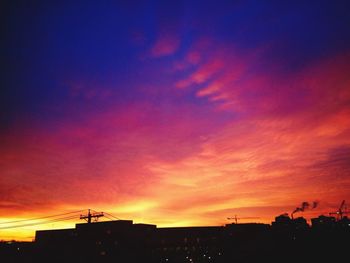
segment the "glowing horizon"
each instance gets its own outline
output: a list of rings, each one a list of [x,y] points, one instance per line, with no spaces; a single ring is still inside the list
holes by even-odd
[[[203,3],[199,6],[194,3],[140,4],[66,4],[58,5],[43,3],[30,5],[8,4],[4,37],[4,58],[7,66],[2,73],[5,88],[1,92],[0,163],[0,222],[29,218],[88,208],[109,212],[120,218],[163,226],[220,225],[228,223],[227,217],[260,217],[255,222],[269,223],[278,215],[291,212],[304,201],[319,201],[318,207],[298,214],[308,218],[335,211],[342,200],[350,200],[350,36],[347,26],[350,22],[342,3],[319,3],[317,8],[311,3],[260,3],[249,1],[244,3]],[[29,240],[35,228],[0,231],[0,239]],[[74,227],[71,221],[46,227]]]

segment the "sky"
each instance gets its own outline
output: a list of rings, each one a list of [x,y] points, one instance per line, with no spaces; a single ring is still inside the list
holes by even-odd
[[[269,223],[278,215],[291,212],[303,202],[317,201],[319,206],[294,215],[309,218],[337,210],[342,200],[350,200],[350,1],[251,1],[75,1],[3,1],[0,8],[1,30],[0,55],[1,59],[0,122],[0,223],[68,212],[90,208],[111,213],[119,218],[165,226],[223,225],[233,222],[226,218],[237,215],[239,222],[258,222]],[[73,227],[77,220],[49,225],[0,230],[0,239],[28,240],[34,237],[36,229]]]

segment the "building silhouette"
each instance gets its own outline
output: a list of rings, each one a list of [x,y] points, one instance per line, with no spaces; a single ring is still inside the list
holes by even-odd
[[[75,228],[55,230],[37,230],[34,242],[0,242],[0,255],[4,262],[126,262],[256,262],[264,261],[273,262],[277,261],[294,262],[302,258],[306,261],[336,260],[347,250],[350,236],[350,223],[347,217],[337,220],[333,217],[325,216],[320,216],[311,220],[313,225],[309,226],[304,218],[300,217],[293,219],[284,214],[275,218],[271,225],[254,223],[242,224],[233,223],[222,226],[185,227],[159,228],[155,225],[147,224],[134,224],[132,220],[120,220],[90,223],[76,224]]]

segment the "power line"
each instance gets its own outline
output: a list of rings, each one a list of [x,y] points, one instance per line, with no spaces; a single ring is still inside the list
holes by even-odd
[[[86,209],[84,210],[75,211],[59,214],[53,215],[41,217],[29,219],[18,220],[14,221],[0,222],[0,225],[6,224],[10,224],[23,222],[32,221],[40,220],[44,219],[57,217],[66,215],[71,214],[81,213],[82,212],[86,210]]]
[[[48,224],[57,222],[70,220],[79,218],[75,214],[80,213],[86,210],[87,209],[83,210],[75,211],[65,213],[36,218],[20,220],[4,222],[0,222],[1,225],[6,225],[7,223],[7,226],[0,227],[0,230],[4,230],[8,229],[24,227],[40,225],[44,224]],[[104,215],[110,220],[121,220],[121,219],[111,214],[104,212]],[[96,211],[91,209],[91,211],[97,212]],[[50,219],[48,220],[43,220],[44,219]],[[42,220],[41,221],[37,222],[38,220]]]
[[[116,217],[113,215],[109,213],[105,212],[103,213],[106,215],[108,215],[114,219],[121,220],[120,218]]]
[[[121,220],[121,219],[117,217],[110,213],[104,212],[102,213],[108,218],[112,220],[117,219],[117,220]],[[96,212],[98,212],[92,209],[91,210],[91,211]]]
[[[78,218],[75,216],[68,216],[66,217],[58,218],[50,220],[48,220],[40,222],[36,222],[24,224],[14,225],[10,226],[0,227],[0,230],[15,228],[31,226],[39,225],[43,224],[47,224],[57,222],[69,220]]]
[[[105,217],[110,220],[114,220],[115,219],[105,214],[104,215]]]
[[[3,227],[0,228],[0,230],[3,229],[19,228],[20,227],[32,226],[44,224],[48,224],[52,223],[57,222],[68,220],[75,219],[78,217],[74,216],[68,216],[70,217],[56,218],[58,219],[49,220],[41,222],[36,222],[24,224],[15,225]]]

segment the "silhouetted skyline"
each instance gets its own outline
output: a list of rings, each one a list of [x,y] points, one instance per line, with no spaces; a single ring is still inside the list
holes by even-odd
[[[205,262],[226,263],[234,261],[255,262],[259,261],[268,262],[278,262],[283,258],[285,262],[293,262],[301,257],[305,260],[317,261],[329,259],[338,260],[343,259],[350,235],[350,219],[344,215],[339,218],[328,216],[321,216],[312,219],[312,227],[308,225],[303,217],[292,218],[285,214],[276,217],[272,225],[252,223],[242,224],[227,224],[223,226],[208,226],[159,228],[155,225],[147,224],[136,224],[131,220],[116,220],[104,222],[92,222],[92,218],[98,218],[103,217],[103,213],[93,212],[89,210],[87,214],[80,217],[87,219],[87,223],[76,224],[75,228],[37,231],[34,243],[14,242],[0,242],[0,253],[3,260],[10,262],[63,262],[113,262],[117,261],[128,262],[171,262],[175,263],[190,262]]]

